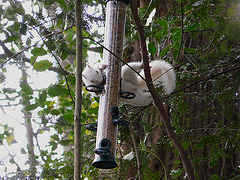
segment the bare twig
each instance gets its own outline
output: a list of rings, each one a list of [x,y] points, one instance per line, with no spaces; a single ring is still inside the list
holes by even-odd
[[[3,43],[0,39],[0,45],[3,49],[5,53],[8,57],[8,58],[0,67],[1,69],[4,65],[5,64],[12,59],[16,58],[20,55],[25,51],[31,48],[32,47],[36,46],[39,41],[35,43],[35,44],[25,48],[25,49],[15,54],[11,51],[5,46],[4,41]],[[61,65],[59,66],[60,68],[55,67],[51,67],[47,70],[53,71],[57,73],[59,73],[63,75],[66,75],[71,74],[69,72],[63,69]],[[24,61],[30,63],[31,65],[31,60],[29,58],[25,57],[24,56]]]
[[[217,73],[211,76],[206,77],[201,79],[186,86],[180,89],[177,89],[179,90],[173,92],[169,95],[164,98],[167,98],[173,95],[174,94],[178,93],[190,87],[199,83],[207,80],[212,79],[223,74],[225,74],[232,71],[240,69],[240,66],[235,67],[230,69],[228,69],[224,71],[219,72],[221,73]]]
[[[38,41],[32,45],[27,47],[21,51],[15,54],[6,47],[4,43],[0,40],[0,45],[4,50],[4,51],[7,55],[9,57],[0,67],[1,69],[4,65],[5,64],[12,59],[17,57],[17,56],[21,54],[25,51],[31,48],[32,47],[36,46],[39,42],[40,41]]]
[[[12,161],[17,167],[17,171],[21,171],[21,169],[17,162],[15,161],[14,156],[15,155],[12,155],[10,151],[8,149],[4,144],[2,144],[6,150],[7,150],[10,157],[11,157]]]
[[[126,65],[132,70],[140,77],[142,78],[140,79],[142,79],[146,82],[145,78],[142,76],[141,76],[139,72],[138,72],[134,69],[127,63],[124,61],[119,57],[115,54],[109,50],[109,49],[102,45],[100,43],[89,37],[83,37],[83,39],[88,39],[96,43],[106,50],[120,61],[124,64]]]
[[[70,87],[68,81],[66,74],[63,72],[65,71],[62,66],[61,67],[60,61],[56,54],[51,50],[51,47],[50,49],[48,45],[45,41],[44,38],[37,29],[33,27],[35,30],[39,35],[43,42],[46,46],[50,52],[54,57],[61,70],[66,82],[67,88],[71,99],[74,104],[75,102],[75,101],[71,93]]]

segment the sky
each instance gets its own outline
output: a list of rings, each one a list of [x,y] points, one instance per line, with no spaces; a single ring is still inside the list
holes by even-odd
[[[0,153],[1,151],[0,158],[1,163],[0,166],[0,177],[1,177],[8,173],[16,170],[16,165],[9,163],[9,152],[22,169],[27,169],[28,165],[25,164],[27,159],[27,154],[21,154],[21,147],[26,148],[26,130],[23,124],[24,120],[22,110],[22,106],[20,105],[8,107],[7,105],[8,103],[5,99],[4,101],[4,96],[0,96],[0,101],[1,105],[0,114],[0,124],[6,124],[10,127],[14,127],[14,133],[17,143],[8,146],[6,141],[3,142],[4,146],[0,144]],[[50,72],[44,73],[46,72],[39,72],[33,71],[30,67],[27,73],[30,74],[28,81],[30,86],[34,89],[38,89],[47,88],[51,84],[57,82],[57,77],[56,73]],[[20,90],[19,81],[22,75],[18,67],[13,65],[5,65],[6,69],[5,77],[6,77],[5,81],[0,84],[0,89],[5,88],[13,88],[19,91]],[[50,134],[55,133],[51,131],[43,134],[44,135],[37,136],[41,147],[44,149],[46,144],[43,144],[43,142],[48,142],[50,138]],[[24,1],[25,7],[32,7],[28,4],[32,1]],[[35,132],[39,126],[37,124],[33,123],[33,127]],[[45,59],[53,59],[48,55],[42,58],[38,60]],[[31,13],[31,8],[25,8],[26,13]],[[0,39],[3,40],[6,38],[3,34],[0,34]],[[33,118],[38,120],[37,113],[33,114]],[[35,41],[39,40],[38,36],[35,33]],[[4,129],[0,127],[0,133],[2,133]],[[3,52],[2,48],[0,48],[0,54],[4,53]],[[30,53],[25,53],[26,56],[30,57]],[[18,104],[20,100],[17,100],[14,104]],[[19,48],[14,47],[17,52]],[[5,166],[7,166],[7,170],[5,173]],[[37,5],[34,10],[37,11]],[[12,22],[6,22],[10,24],[14,22]],[[37,154],[38,152],[37,148],[36,150]],[[5,5],[7,5],[7,1]],[[4,20],[3,18],[2,24]],[[36,144],[36,142],[33,143]]]
[[[4,96],[0,96],[0,104],[5,108],[0,108],[0,124],[6,124],[10,127],[14,127],[14,133],[17,143],[13,144],[10,146],[7,145],[6,141],[3,142],[4,146],[0,144],[0,178],[9,172],[16,171],[16,165],[9,163],[9,152],[22,169],[27,169],[28,167],[25,163],[27,158],[27,154],[21,154],[21,147],[24,147],[26,150],[26,130],[23,124],[24,122],[23,113],[21,112],[22,106],[20,105],[8,107],[8,101],[4,100]],[[30,74],[28,81],[30,86],[34,89],[40,89],[47,88],[51,84],[55,84],[57,78],[57,74],[49,71],[43,72],[37,72],[29,68],[27,73]],[[0,84],[0,89],[8,87],[14,88],[20,91],[19,82],[21,76],[21,72],[17,66],[6,65],[6,70],[7,70],[5,74],[6,78],[4,82]],[[50,135],[55,133],[53,130],[38,136],[39,143],[42,149],[46,148],[45,142],[49,142]],[[89,64],[93,64],[101,58],[99,54],[92,52],[88,52]],[[23,1],[26,12],[27,13],[31,14],[32,8],[30,5],[31,1]],[[90,15],[94,11],[90,6],[87,11]],[[35,132],[39,126],[37,124],[33,123],[33,127]],[[38,60],[45,59],[53,59],[48,55]],[[5,37],[4,34],[0,34],[0,39],[4,41]],[[92,28],[94,32],[98,25],[93,24]],[[33,118],[38,119],[37,114],[33,112]],[[35,34],[36,40],[34,41],[38,41],[39,39],[37,34]],[[34,11],[38,10],[38,6],[34,6]],[[3,133],[3,128],[0,127],[0,133]],[[104,32],[104,28],[98,30],[103,33]],[[24,54],[29,57],[32,55],[29,53]],[[4,53],[3,52],[2,48],[0,48],[0,54]],[[5,165],[8,169],[5,173]],[[16,105],[20,102],[16,101]],[[38,149],[36,149],[36,153],[38,153]],[[57,9],[58,12],[62,10]],[[13,23],[12,21],[7,23]],[[35,140],[33,144],[36,144]],[[60,155],[63,152],[59,152]]]

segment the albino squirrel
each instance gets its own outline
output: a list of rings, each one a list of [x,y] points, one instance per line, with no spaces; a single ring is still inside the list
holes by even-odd
[[[151,101],[152,101],[152,97],[150,93],[145,91],[149,90],[148,89],[146,83],[139,75],[126,65],[125,64],[122,68],[121,76],[122,80],[121,85],[121,91],[131,92],[135,94],[135,98],[131,99],[127,99],[120,97],[120,103],[129,103],[137,106],[141,106],[146,105]],[[150,62],[150,70],[152,78],[154,84],[160,84],[163,86],[163,90],[165,94],[169,94],[175,89],[176,83],[176,76],[173,68],[171,64],[165,61],[159,60],[155,60]],[[86,86],[93,85],[101,85],[102,87],[104,81],[103,76],[105,74],[104,70],[108,67],[106,66],[108,65],[98,64],[92,67],[88,65],[84,70],[82,74],[84,82]],[[143,62],[131,62],[127,64],[132,67],[135,71],[140,72],[141,77],[145,78],[143,67]],[[101,92],[90,92],[95,96],[101,94]]]

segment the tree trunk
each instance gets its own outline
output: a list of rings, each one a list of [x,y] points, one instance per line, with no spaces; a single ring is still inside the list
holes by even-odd
[[[81,20],[82,13],[81,0],[77,0],[75,5],[76,19],[76,32],[77,36],[76,41],[76,98],[75,107],[74,128],[74,178],[75,180],[79,180],[81,179],[82,167],[82,156],[81,158],[82,147],[81,138],[82,140],[81,133],[81,117],[82,97],[82,18]]]
[[[216,140],[217,147],[214,147],[211,142],[201,148],[194,148],[206,137],[214,137],[214,133],[217,131],[217,125],[222,124],[222,129],[224,132],[224,127],[232,123],[236,123],[239,118],[235,115],[231,120],[231,122],[226,122],[227,116],[221,113],[221,108],[212,109],[212,107],[218,107],[218,99],[212,100],[215,102],[210,102],[206,99],[207,95],[213,90],[213,84],[210,82],[205,82],[203,83],[199,83],[186,89],[184,93],[186,97],[183,97],[182,102],[186,103],[188,107],[188,112],[185,113],[179,122],[171,122],[180,125],[180,131],[184,129],[184,133],[180,134],[179,137],[182,143],[186,142],[190,143],[187,148],[190,155],[191,159],[194,164],[195,175],[198,179],[205,180],[220,176],[225,177],[232,177],[239,164],[239,154],[234,145],[225,149],[224,148],[227,144],[227,142]],[[146,154],[149,155],[148,165],[152,173],[158,174],[157,178],[162,179],[166,178],[164,168],[166,168],[167,175],[167,179],[176,179],[171,174],[173,174],[172,170],[183,169],[182,164],[179,160],[179,156],[174,153],[175,149],[167,143],[165,142],[168,138],[162,125],[158,124],[163,122],[158,111],[153,107],[149,108],[147,113],[141,112],[138,118],[134,119],[133,128],[134,129],[137,143],[141,143],[141,140],[145,139],[147,148],[152,147],[151,152]],[[209,43],[202,33],[201,33],[193,38],[190,34],[184,32],[183,41],[185,48],[194,48],[205,45]],[[171,9],[175,2],[168,0],[158,0],[156,8],[156,18],[163,17]],[[136,176],[137,169],[135,163],[127,172],[125,178],[130,179]],[[125,55],[128,63],[131,58],[132,54],[137,54],[135,47],[135,51],[131,48],[126,48]],[[130,138],[122,147],[124,151],[128,152],[132,150],[133,144]],[[179,63],[184,64],[188,62],[183,53],[180,52],[178,59]],[[222,157],[216,157],[216,161],[214,161],[213,152],[214,148],[219,149],[219,153]],[[236,104],[235,110],[236,114],[240,114],[239,101]],[[146,1],[140,1],[140,5],[147,5],[150,3]],[[150,132],[145,131],[147,126],[152,127]],[[143,156],[140,160],[142,163],[148,156]],[[207,115],[203,115],[207,109],[211,112]],[[182,82],[181,86],[183,87],[189,83]],[[179,178],[185,175],[181,171],[179,177]],[[173,112],[176,110],[171,110],[172,114],[176,114],[179,112]],[[239,93],[236,93],[237,98],[234,98],[239,100]],[[227,99],[226,99],[226,103],[232,103]],[[217,165],[211,165],[211,163],[217,163]],[[144,126],[142,122],[147,123]],[[178,114],[177,116],[182,116]]]
[[[35,179],[36,175],[36,163],[34,149],[34,141],[33,143],[34,134],[31,120],[32,118],[32,113],[28,111],[25,110],[25,109],[29,104],[30,106],[29,98],[27,97],[30,97],[23,92],[22,93],[21,97],[22,99],[23,109],[22,111],[24,115],[24,119],[25,119],[24,123],[26,130],[27,141],[28,157],[29,169],[29,173],[30,179]],[[22,79],[21,83],[27,84],[27,76],[25,68],[26,68],[24,63],[21,68],[22,74]]]

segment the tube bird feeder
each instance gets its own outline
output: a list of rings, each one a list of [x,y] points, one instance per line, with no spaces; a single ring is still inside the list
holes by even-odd
[[[117,118],[118,114],[119,97],[120,85],[121,73],[121,69],[122,65],[120,61],[108,51],[104,49],[103,54],[103,64],[107,64],[107,68],[105,71],[106,79],[106,83],[104,87],[103,92],[100,97],[98,116],[97,127],[96,147],[95,152],[95,158],[93,162],[93,166],[99,168],[104,169],[108,169],[115,168],[117,165],[115,158],[116,154],[117,137],[118,129],[118,125],[112,121]],[[108,0],[106,6],[106,14],[104,44],[105,47],[117,56],[121,58],[123,57],[123,44],[125,32],[126,6],[128,4],[128,0]]]

